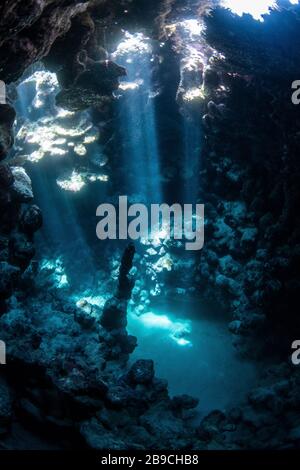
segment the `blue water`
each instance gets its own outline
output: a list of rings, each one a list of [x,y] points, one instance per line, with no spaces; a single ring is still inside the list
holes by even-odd
[[[117,111],[119,115],[119,127],[123,145],[120,157],[126,171],[124,183],[129,194],[138,194],[143,200],[160,202],[162,197],[160,178],[160,158],[155,106],[153,97],[152,66],[153,68],[150,41],[142,36],[142,44],[150,50],[143,54],[129,48],[128,52],[120,54],[117,50],[114,57],[118,64],[126,68],[127,76],[123,82],[124,86],[132,84],[137,88],[127,93],[117,101]],[[137,42],[140,35],[129,35],[130,41]]]
[[[258,379],[258,370],[256,365],[239,358],[232,344],[232,339],[227,327],[227,322],[201,315],[198,304],[173,302],[168,307],[154,308],[146,318],[133,316],[129,317],[129,331],[138,337],[138,347],[131,358],[132,362],[137,359],[153,359],[157,376],[168,380],[170,395],[189,394],[199,399],[199,415],[205,414],[215,409],[227,410],[244,400]],[[190,333],[174,339],[172,332],[178,328],[181,323],[184,331],[190,329]],[[194,317],[196,312],[199,318]],[[193,318],[189,317],[194,312]]]

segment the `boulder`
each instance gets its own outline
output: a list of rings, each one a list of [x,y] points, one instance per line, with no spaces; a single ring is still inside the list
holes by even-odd
[[[31,181],[24,168],[20,167],[12,167],[12,171],[14,178],[14,182],[11,188],[11,192],[14,198],[18,202],[23,203],[30,202],[33,198],[33,194]]]
[[[137,360],[132,366],[128,374],[129,380],[134,384],[148,384],[152,382],[154,377],[154,362],[151,360]]]
[[[185,394],[177,396],[175,396],[172,400],[172,406],[176,409],[185,409],[187,410],[196,408],[198,406],[199,400],[195,398]]]
[[[115,434],[108,432],[96,418],[92,418],[91,420],[84,422],[81,426],[80,431],[86,442],[90,448],[100,450],[105,450],[110,449],[111,451],[116,450],[122,450],[126,449],[125,442],[115,436]]]
[[[43,218],[42,213],[38,206],[34,205],[33,205],[29,207],[22,213],[20,223],[21,229],[26,233],[31,234],[37,231],[42,227],[43,223]]]
[[[100,322],[103,327],[109,331],[112,330],[122,328],[126,328],[127,324],[127,302],[114,297],[108,300],[105,305],[103,309],[102,318],[101,316]]]
[[[25,270],[28,266],[31,260],[35,254],[35,249],[33,243],[29,240],[25,234],[19,233],[15,233],[11,238],[9,243],[12,262],[20,267]]]

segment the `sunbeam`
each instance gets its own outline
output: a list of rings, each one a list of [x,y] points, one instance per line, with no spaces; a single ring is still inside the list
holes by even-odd
[[[121,94],[119,98],[120,130],[123,136],[123,160],[126,164],[127,183],[131,192],[138,193],[145,201],[159,201],[161,197],[159,147],[156,127],[155,110],[152,77],[153,60],[151,42],[140,33],[132,34],[127,32],[124,39],[119,45],[113,56],[118,63],[126,67],[128,80],[121,82],[119,90]]]

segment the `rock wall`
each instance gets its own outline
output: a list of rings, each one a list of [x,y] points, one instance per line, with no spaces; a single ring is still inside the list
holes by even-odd
[[[20,291],[10,302],[8,312],[0,318],[0,328],[3,340],[7,342],[7,353],[9,357],[9,366],[4,371],[0,384],[0,434],[2,438],[0,448],[21,448],[26,445],[30,428],[33,436],[46,434],[50,443],[56,435],[58,448],[86,448],[119,450],[130,449],[181,449],[200,445],[195,430],[191,425],[192,411],[199,402],[187,395],[169,398],[166,381],[156,378],[152,360],[139,360],[130,366],[126,365],[128,356],[136,346],[137,339],[127,334],[126,304],[130,292],[134,284],[128,274],[132,265],[134,250],[130,246],[124,253],[121,263],[117,293],[105,305],[103,311],[93,316],[86,313],[69,300],[68,293],[58,290],[51,290],[32,289],[30,297]],[[19,425],[25,426],[22,431],[24,438],[22,443],[15,435]]]
[[[299,142],[297,129],[299,125],[299,111],[291,102],[291,86],[299,66],[299,59],[290,48],[290,42],[299,25],[300,17],[299,7],[269,14],[263,23],[253,21],[248,17],[240,18],[222,10],[218,10],[206,19],[207,25],[206,38],[209,43],[227,58],[214,60],[209,73],[215,84],[210,87],[210,100],[207,105],[207,113],[203,119],[206,136],[204,170],[201,184],[203,196],[207,198],[208,230],[212,240],[203,252],[202,268],[209,281],[227,293],[230,307],[235,316],[230,328],[241,348],[253,341],[253,337],[261,337],[261,348],[272,355],[275,348],[287,357],[292,339],[290,333],[299,328],[296,291],[299,284],[299,273],[296,267],[299,262],[299,219],[296,208],[299,201]],[[283,51],[291,51],[292,56]]]
[[[33,241],[33,235],[42,226],[42,217],[40,209],[32,203],[34,198],[30,179],[23,167],[11,166],[5,162],[0,164],[0,204],[1,208],[0,223],[0,272],[1,276],[0,289],[1,310],[0,314],[3,312],[4,302],[11,294],[22,273],[26,270],[35,253]],[[10,148],[13,144],[12,129],[15,113],[12,107],[8,105],[0,105],[0,118],[1,148],[2,158],[5,157]]]
[[[55,57],[55,70],[67,70],[69,75],[58,73],[63,88],[57,99],[58,103],[75,110],[86,108],[109,97],[118,86],[118,77],[125,74],[125,70],[111,62],[105,60],[105,51],[94,49],[93,57],[89,57],[84,47],[91,40],[95,45],[95,26],[90,14],[85,11],[91,6],[89,1],[62,1],[51,0],[23,2],[16,0],[2,2],[0,9],[0,79],[6,84],[8,103],[0,105],[0,160],[7,160],[0,166],[1,242],[0,248],[1,258],[1,278],[0,297],[2,302],[8,298],[21,274],[25,271],[34,255],[33,233],[42,226],[42,216],[38,207],[31,204],[34,198],[30,179],[23,168],[16,166],[7,158],[14,142],[13,129],[15,114],[11,101],[17,98],[13,88],[7,86],[17,82],[29,66],[49,55],[49,67]],[[105,17],[105,1],[93,2],[93,8],[103,8]],[[61,36],[65,37],[61,43],[57,41]]]

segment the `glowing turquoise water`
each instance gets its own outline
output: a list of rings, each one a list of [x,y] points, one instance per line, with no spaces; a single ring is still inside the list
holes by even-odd
[[[227,328],[227,323],[215,319],[202,318],[198,312],[199,318],[186,319],[186,315],[192,311],[196,314],[197,306],[174,302],[167,311],[162,308],[153,310],[149,313],[140,317],[129,316],[129,332],[137,336],[139,345],[131,358],[132,362],[137,359],[153,359],[155,363],[156,376],[168,379],[170,396],[186,393],[199,398],[199,410],[200,414],[209,412],[214,409],[227,409],[243,400],[254,385],[257,379],[257,365],[239,359],[232,345],[232,339]]]

